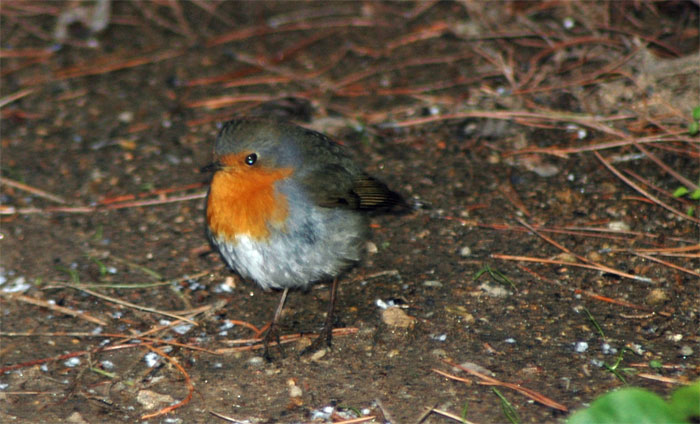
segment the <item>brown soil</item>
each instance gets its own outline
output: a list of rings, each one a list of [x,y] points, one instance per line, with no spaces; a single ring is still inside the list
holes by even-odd
[[[442,361],[473,366],[503,382],[517,383],[574,410],[624,382],[607,369],[626,350],[618,369],[627,382],[664,394],[700,376],[698,221],[669,211],[623,182],[604,163],[682,213],[696,202],[665,196],[683,184],[664,167],[698,183],[698,140],[683,133],[698,98],[698,7],[696,3],[361,2],[135,3],[114,1],[108,27],[93,35],[86,26],[75,22],[61,48],[51,33],[68,3],[4,1],[1,6],[2,190],[1,267],[0,422],[134,422],[182,400],[187,402],[149,422],[222,422],[212,412],[244,422],[330,422],[362,415],[376,417],[373,422],[457,422],[428,409],[432,408],[482,423],[508,421],[493,388]],[[261,327],[268,323],[279,297],[239,278],[208,250],[203,227],[203,198],[208,176],[197,171],[209,161],[218,122],[246,114],[284,117],[342,140],[371,173],[425,206],[407,215],[373,217],[373,247],[363,262],[343,277],[335,327],[347,329],[324,355],[297,356],[324,320],[328,285],[290,294],[283,316],[283,335],[304,334],[300,341],[287,344],[272,363],[261,360],[261,349],[234,351],[232,341],[255,336],[241,321]],[[501,386],[522,422],[556,422],[568,415]],[[114,301],[190,316],[196,327],[174,326],[176,319]],[[396,303],[409,318],[394,322],[377,302]],[[615,147],[578,152],[552,152],[625,140]],[[559,261],[548,264],[509,259],[504,255]],[[468,383],[447,379],[434,369],[469,379]],[[578,265],[604,264],[611,269],[587,268]],[[15,182],[44,191],[32,193]],[[65,199],[59,204],[43,192]]]

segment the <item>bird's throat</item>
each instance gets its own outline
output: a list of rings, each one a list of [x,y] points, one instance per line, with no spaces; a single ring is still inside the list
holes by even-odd
[[[288,214],[288,204],[285,196],[274,187],[276,182],[287,177],[293,172],[289,169],[268,170],[263,168],[253,168],[236,171],[222,170],[213,175],[207,202],[207,220],[210,231],[217,237],[222,237],[234,242],[237,235],[245,235],[255,239],[263,239],[269,236],[270,228],[283,228]]]

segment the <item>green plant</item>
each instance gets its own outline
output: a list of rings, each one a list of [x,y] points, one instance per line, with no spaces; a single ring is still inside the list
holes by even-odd
[[[693,200],[700,200],[700,189],[696,189],[691,191],[687,188],[683,186],[679,186],[673,193],[674,197],[678,198],[686,196]],[[695,210],[695,206],[689,206],[686,213],[690,216],[693,216]]]
[[[474,277],[473,276],[473,281],[478,280],[483,274],[487,273],[499,283],[502,284],[509,284],[516,291],[516,286],[511,280],[498,270],[492,269],[488,263],[485,267],[478,271]]]
[[[689,124],[688,127],[688,131],[690,135],[695,135],[699,132],[700,128],[700,106],[699,106],[692,108],[692,120]]]
[[[618,423],[655,424],[686,423],[697,422],[700,417],[700,380],[690,385],[683,387],[675,391],[668,402],[664,401],[661,397],[647,390],[636,387],[625,388],[607,393],[599,397],[587,408],[574,413],[567,421],[568,424],[614,424]]]

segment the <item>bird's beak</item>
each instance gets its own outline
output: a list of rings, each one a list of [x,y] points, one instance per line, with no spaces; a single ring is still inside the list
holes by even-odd
[[[200,171],[202,173],[212,173],[220,170],[224,167],[220,161],[215,161],[201,168]]]

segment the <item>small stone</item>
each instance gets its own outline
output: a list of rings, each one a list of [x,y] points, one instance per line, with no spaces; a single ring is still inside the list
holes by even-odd
[[[64,362],[64,366],[72,368],[78,366],[81,362],[80,358],[74,357],[72,358],[70,358]]]
[[[174,398],[166,394],[163,394],[148,390],[141,390],[138,394],[136,400],[146,409],[150,410],[160,406],[173,404],[176,400]]]
[[[264,358],[260,356],[255,356],[248,359],[247,363],[252,366],[259,367],[263,365],[264,363]]]
[[[450,305],[445,307],[445,309],[448,313],[453,314],[459,316],[461,321],[468,324],[474,323],[475,319],[473,315],[469,312],[465,306],[461,305]]]
[[[669,300],[669,296],[665,290],[656,288],[650,291],[650,292],[645,299],[648,304],[653,305],[659,305],[664,303]]]
[[[622,221],[610,221],[607,226],[610,230],[617,231],[630,231],[630,226],[626,223]]]
[[[555,256],[556,259],[560,261],[569,263],[573,263],[577,262],[577,260],[575,256],[569,253],[564,252]]]
[[[75,412],[66,418],[66,422],[68,423],[77,424],[88,424],[88,422],[84,419],[80,413],[76,412]]]
[[[436,357],[442,359],[447,357],[447,352],[443,349],[436,348],[436,349],[431,350],[431,354]]]
[[[553,164],[541,163],[533,166],[530,170],[534,172],[539,176],[544,178],[548,178],[553,176],[559,173],[560,168]]]
[[[509,293],[507,289],[501,285],[486,283],[482,283],[478,288],[484,291],[487,295],[492,297],[499,298],[508,297]]]
[[[603,259],[601,254],[595,251],[594,251],[587,253],[587,258],[592,261],[595,262],[599,262]]]
[[[667,336],[667,339],[674,342],[679,342],[683,339],[683,335],[681,334],[672,334]]]
[[[411,328],[415,324],[416,318],[410,316],[403,310],[397,307],[389,307],[389,308],[382,310],[382,321],[386,324],[390,326],[402,328]]]
[[[375,254],[378,252],[378,248],[376,244],[370,241],[369,240],[366,244],[366,249],[369,254]]]
[[[123,111],[125,112],[121,112],[118,116],[118,120],[123,123],[128,123],[132,122],[134,117],[134,113],[131,111]]]
[[[694,351],[691,346],[687,345],[683,345],[680,349],[680,354],[685,357],[690,356],[694,354]]]
[[[430,338],[436,341],[443,342],[445,342],[447,339],[447,334],[443,333],[439,334],[430,334]]]
[[[609,343],[603,343],[601,346],[601,350],[603,353],[604,354],[608,355],[613,354],[617,354],[618,350],[610,345]]]
[[[387,357],[389,358],[393,358],[399,355],[400,353],[401,352],[397,349],[392,349],[387,353]]]
[[[443,284],[438,280],[427,280],[422,284],[426,287],[434,287],[439,288],[443,287]]]
[[[318,361],[324,357],[328,352],[328,350],[324,348],[325,349],[320,349],[316,351],[310,356],[310,360],[313,361]]]
[[[625,345],[625,347],[626,347],[636,354],[640,356],[644,355],[645,349],[639,344],[630,342]]]
[[[303,393],[302,389],[298,386],[296,384],[293,379],[292,381],[291,378],[288,382],[289,390],[289,396],[293,398],[297,398],[302,397]]]
[[[459,253],[462,257],[466,257],[471,256],[472,252],[470,247],[469,246],[465,246],[460,249]]]

